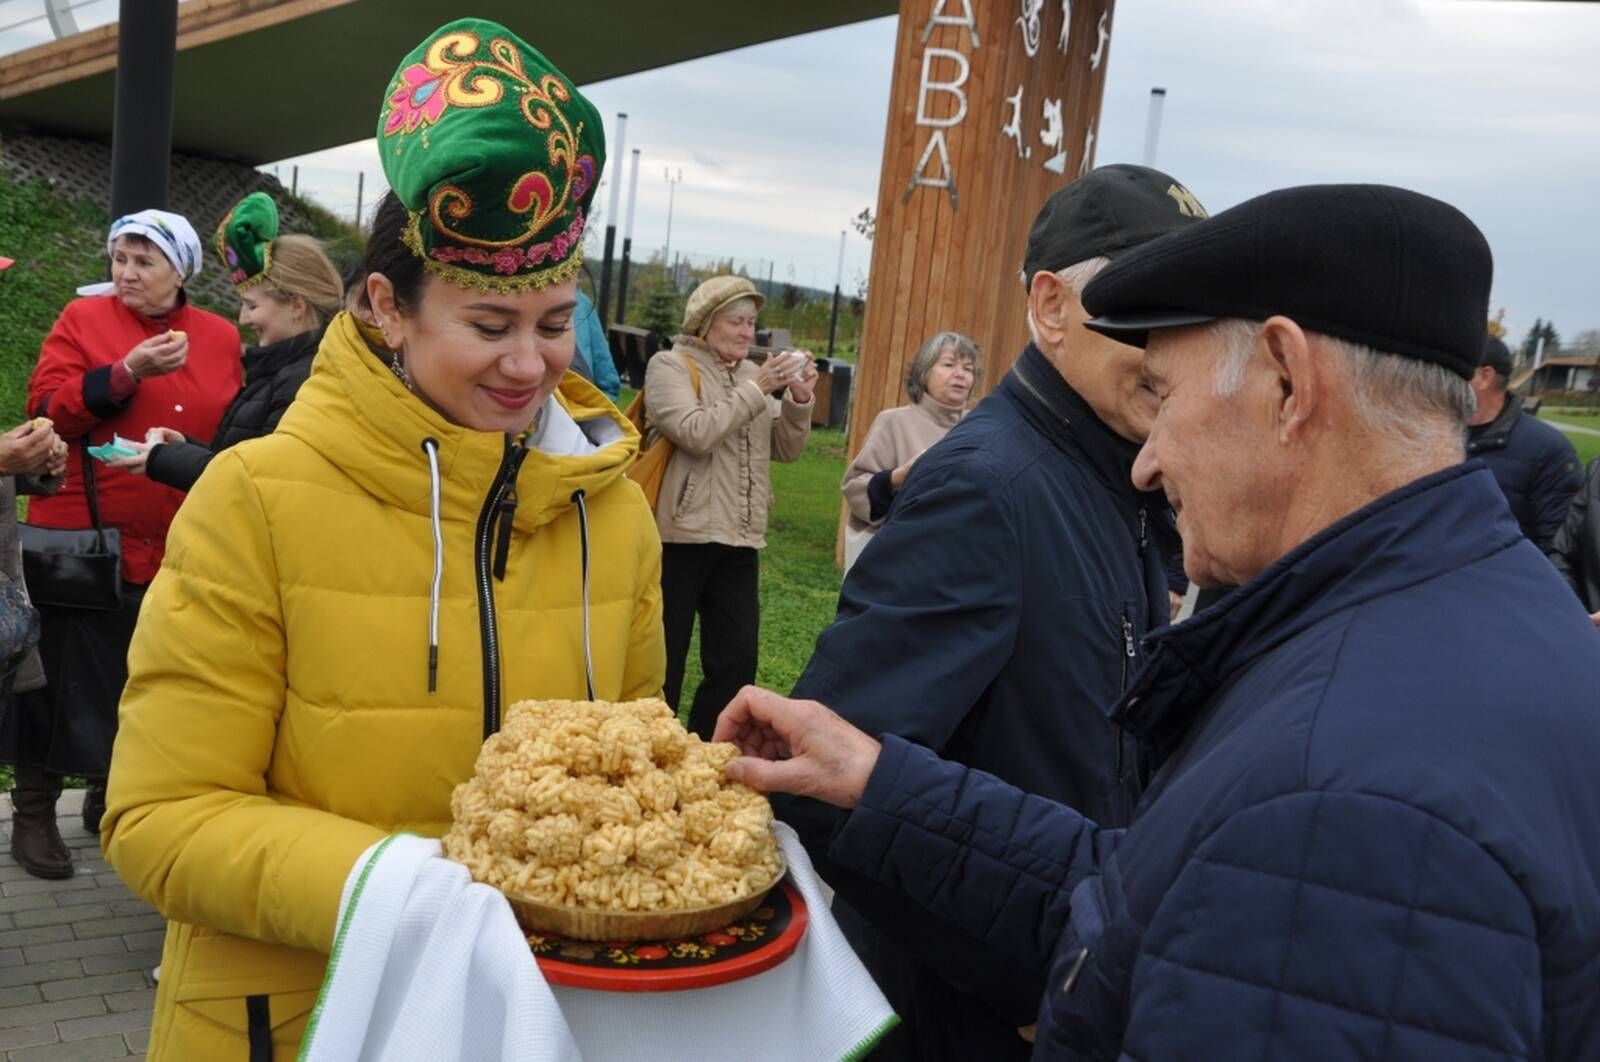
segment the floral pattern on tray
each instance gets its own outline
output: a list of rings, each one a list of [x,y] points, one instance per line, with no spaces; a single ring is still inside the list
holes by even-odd
[[[689,938],[661,941],[615,942],[595,942],[570,939],[551,932],[530,933],[526,939],[536,957],[543,960],[604,969],[629,968],[683,968],[721,963],[758,950],[782,934],[793,918],[793,909],[786,890],[778,887],[769,896],[769,902],[745,917],[721,929]]]

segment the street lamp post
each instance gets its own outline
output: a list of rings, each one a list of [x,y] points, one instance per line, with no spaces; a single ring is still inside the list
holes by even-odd
[[[1153,87],[1150,93],[1143,164],[1148,167],[1154,167],[1156,158],[1162,115],[1167,90],[1162,87]]]
[[[843,263],[846,243],[846,231],[841,229],[841,237],[835,287],[833,293],[827,355],[831,358],[834,354],[836,330],[837,326],[841,296]]]
[[[598,302],[599,317],[602,324],[608,319],[612,261],[615,239],[620,187],[619,175],[614,174],[611,178],[610,196],[605,228],[603,260]],[[617,114],[617,132],[614,158],[620,159],[624,157],[624,151],[627,116],[623,111]]]
[[[618,323],[625,323],[626,304],[629,292],[629,278],[632,236],[633,232],[640,158],[640,149],[634,148],[632,152],[631,169],[620,273],[617,318]]]
[[[672,174],[670,168],[665,168],[664,175],[669,187],[669,209],[667,221],[666,240],[663,256],[663,267],[670,269],[670,243],[675,191],[676,186],[682,182],[683,174],[680,168],[675,179]],[[673,283],[676,284],[676,277],[673,277]]]

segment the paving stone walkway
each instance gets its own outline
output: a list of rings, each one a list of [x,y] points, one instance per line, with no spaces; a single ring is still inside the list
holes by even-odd
[[[63,838],[72,850],[78,873],[63,881],[44,881],[28,875],[8,854],[12,812],[9,796],[0,803],[0,961],[0,1055],[8,1062],[87,1062],[145,1056],[155,990],[150,971],[159,962],[165,920],[145,903],[134,898],[101,857],[97,838],[83,831],[79,817],[83,791],[69,791],[62,796],[58,810]]]

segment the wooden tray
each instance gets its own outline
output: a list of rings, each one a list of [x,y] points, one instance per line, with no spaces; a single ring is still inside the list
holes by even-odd
[[[793,954],[806,930],[809,918],[804,899],[787,879],[769,893],[763,904],[737,920],[706,933],[658,941],[622,941],[594,943],[543,931],[529,933],[528,941],[547,980],[553,984],[588,989],[619,992],[657,992],[704,988],[733,982],[772,969]]]

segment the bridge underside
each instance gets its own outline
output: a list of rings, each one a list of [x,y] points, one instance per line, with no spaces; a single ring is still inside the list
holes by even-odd
[[[476,0],[459,8],[432,0],[195,0],[180,7],[173,149],[257,164],[371,137],[386,82],[399,58],[454,10],[500,21],[542,51],[578,84],[586,84],[768,41],[896,13],[896,0],[819,0],[751,5],[747,0],[595,0],[561,4],[522,0]],[[109,140],[112,128],[117,31],[112,24],[0,59],[0,125]],[[820,106],[838,105],[819,90]]]

